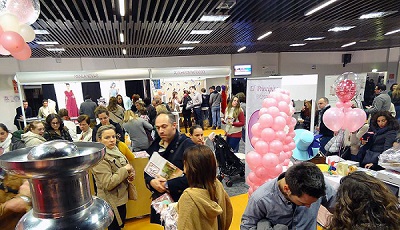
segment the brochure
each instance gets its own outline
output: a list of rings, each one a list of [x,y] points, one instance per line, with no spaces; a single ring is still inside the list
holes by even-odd
[[[180,177],[183,173],[183,171],[161,156],[158,152],[154,152],[148,162],[144,170],[147,174],[153,177],[156,177],[156,175],[163,177],[168,180],[173,178]]]

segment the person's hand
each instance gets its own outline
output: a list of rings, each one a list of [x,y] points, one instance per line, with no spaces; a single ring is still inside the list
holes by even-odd
[[[361,139],[361,144],[364,145],[368,143],[368,141],[363,139],[362,141]]]
[[[19,195],[23,195],[29,197],[31,197],[30,187],[29,186],[29,182],[27,180],[20,186],[19,191]]]
[[[370,169],[373,165],[373,163],[369,163],[365,165],[365,168]]]
[[[29,204],[23,200],[23,199],[19,197],[16,197],[10,200],[5,203],[5,208],[6,210],[10,210],[12,212],[18,213],[22,213],[27,211],[27,208]]]
[[[126,170],[127,170],[129,174],[134,170],[132,166],[133,165],[128,164],[123,167],[126,168]]]
[[[367,106],[365,108],[369,109],[373,106]]]
[[[150,183],[151,186],[156,190],[161,193],[163,193],[167,191],[165,187],[165,182],[168,181],[164,178],[158,175],[156,175],[156,178],[151,180]]]

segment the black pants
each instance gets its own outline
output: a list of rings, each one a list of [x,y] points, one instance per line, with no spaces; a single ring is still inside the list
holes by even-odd
[[[117,207],[117,208],[122,221],[122,226],[119,226],[118,223],[117,219],[114,213],[114,218],[112,222],[108,228],[108,230],[121,230],[124,226],[124,225],[126,218],[126,214],[127,210],[126,208],[126,204],[122,205]]]
[[[155,209],[151,206],[150,222],[151,223],[160,224],[161,226],[160,214],[157,213]]]
[[[203,119],[202,112],[201,108],[194,108],[193,111],[196,122],[196,124],[200,125],[203,129]]]
[[[191,117],[191,112],[189,113],[183,113],[183,118],[184,118],[183,122],[185,129],[186,133],[187,132],[187,128],[190,128],[192,126]]]

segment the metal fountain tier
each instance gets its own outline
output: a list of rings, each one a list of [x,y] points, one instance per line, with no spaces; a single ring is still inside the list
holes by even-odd
[[[98,163],[104,157],[105,151],[105,146],[99,143],[85,142],[75,142],[75,143],[59,140],[44,143],[36,147],[30,148],[25,148],[9,152],[0,156],[0,167],[10,173],[18,175],[29,179],[32,197],[32,210],[25,214],[19,222],[16,229],[41,229],[39,230],[56,229],[60,230],[67,229],[105,229],[112,221],[114,216],[111,208],[109,204],[100,198],[91,196],[87,169]]]

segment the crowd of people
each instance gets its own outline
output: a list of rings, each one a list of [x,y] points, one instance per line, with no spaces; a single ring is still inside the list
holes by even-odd
[[[132,108],[126,109],[124,98],[118,94],[111,97],[107,107],[95,104],[89,96],[85,96],[85,101],[80,105],[78,121],[80,132],[76,133],[76,126],[69,125],[71,119],[67,109],[60,109],[58,113],[49,110],[46,99],[39,111],[45,122],[33,121],[26,126],[23,131],[11,133],[5,125],[0,123],[0,155],[19,148],[36,146],[47,141],[56,140],[99,142],[105,145],[106,151],[104,159],[92,169],[98,196],[110,204],[115,215],[112,223],[107,229],[123,229],[126,217],[128,197],[128,184],[135,180],[136,173],[131,163],[134,158],[133,152],[145,151],[151,156],[155,152],[185,172],[182,176],[171,179],[144,174],[144,180],[147,187],[152,193],[153,200],[166,193],[177,203],[178,218],[177,229],[229,229],[233,215],[233,209],[229,197],[222,184],[217,178],[217,161],[212,149],[205,145],[204,130],[207,122],[212,130],[224,128],[227,143],[237,153],[240,140],[244,137],[245,117],[245,94],[241,93],[228,97],[225,86],[209,87],[209,95],[204,88],[199,93],[194,85],[184,91],[181,99],[175,91],[169,103],[163,102],[158,94],[152,99],[146,98],[142,100],[139,95],[132,95]],[[242,217],[240,229],[316,229],[318,211],[321,204],[333,213],[327,228],[331,230],[342,229],[400,229],[399,203],[396,196],[380,181],[362,172],[357,172],[343,178],[340,187],[336,190],[326,183],[322,172],[315,164],[308,162],[297,163],[275,179],[267,181],[252,194]],[[361,137],[361,142],[350,142],[357,151],[352,151],[354,159],[358,159],[363,167],[378,170],[383,168],[377,163],[379,154],[391,147],[398,139],[399,123],[390,109],[395,102],[398,94],[394,86],[388,102],[383,86],[378,85],[375,89],[376,97],[365,111],[371,117],[358,132],[344,134],[343,144],[347,138]],[[0,169],[0,226],[15,226],[16,222],[11,222],[11,218],[19,219],[21,215],[29,209],[30,192],[26,182],[19,178],[15,178]],[[324,149],[332,139],[339,135],[325,126],[323,120],[324,113],[330,108],[328,99],[324,97],[318,100],[319,110],[315,119],[315,126],[321,136],[321,152],[336,154]],[[311,128],[311,102],[306,101],[300,114],[307,128]],[[170,111],[180,111],[183,116],[183,122],[186,134],[179,132],[174,114]],[[151,206],[150,222],[161,224],[160,215]],[[33,115],[25,101],[23,107],[26,117]],[[20,119],[22,108],[17,108],[16,119]]]

